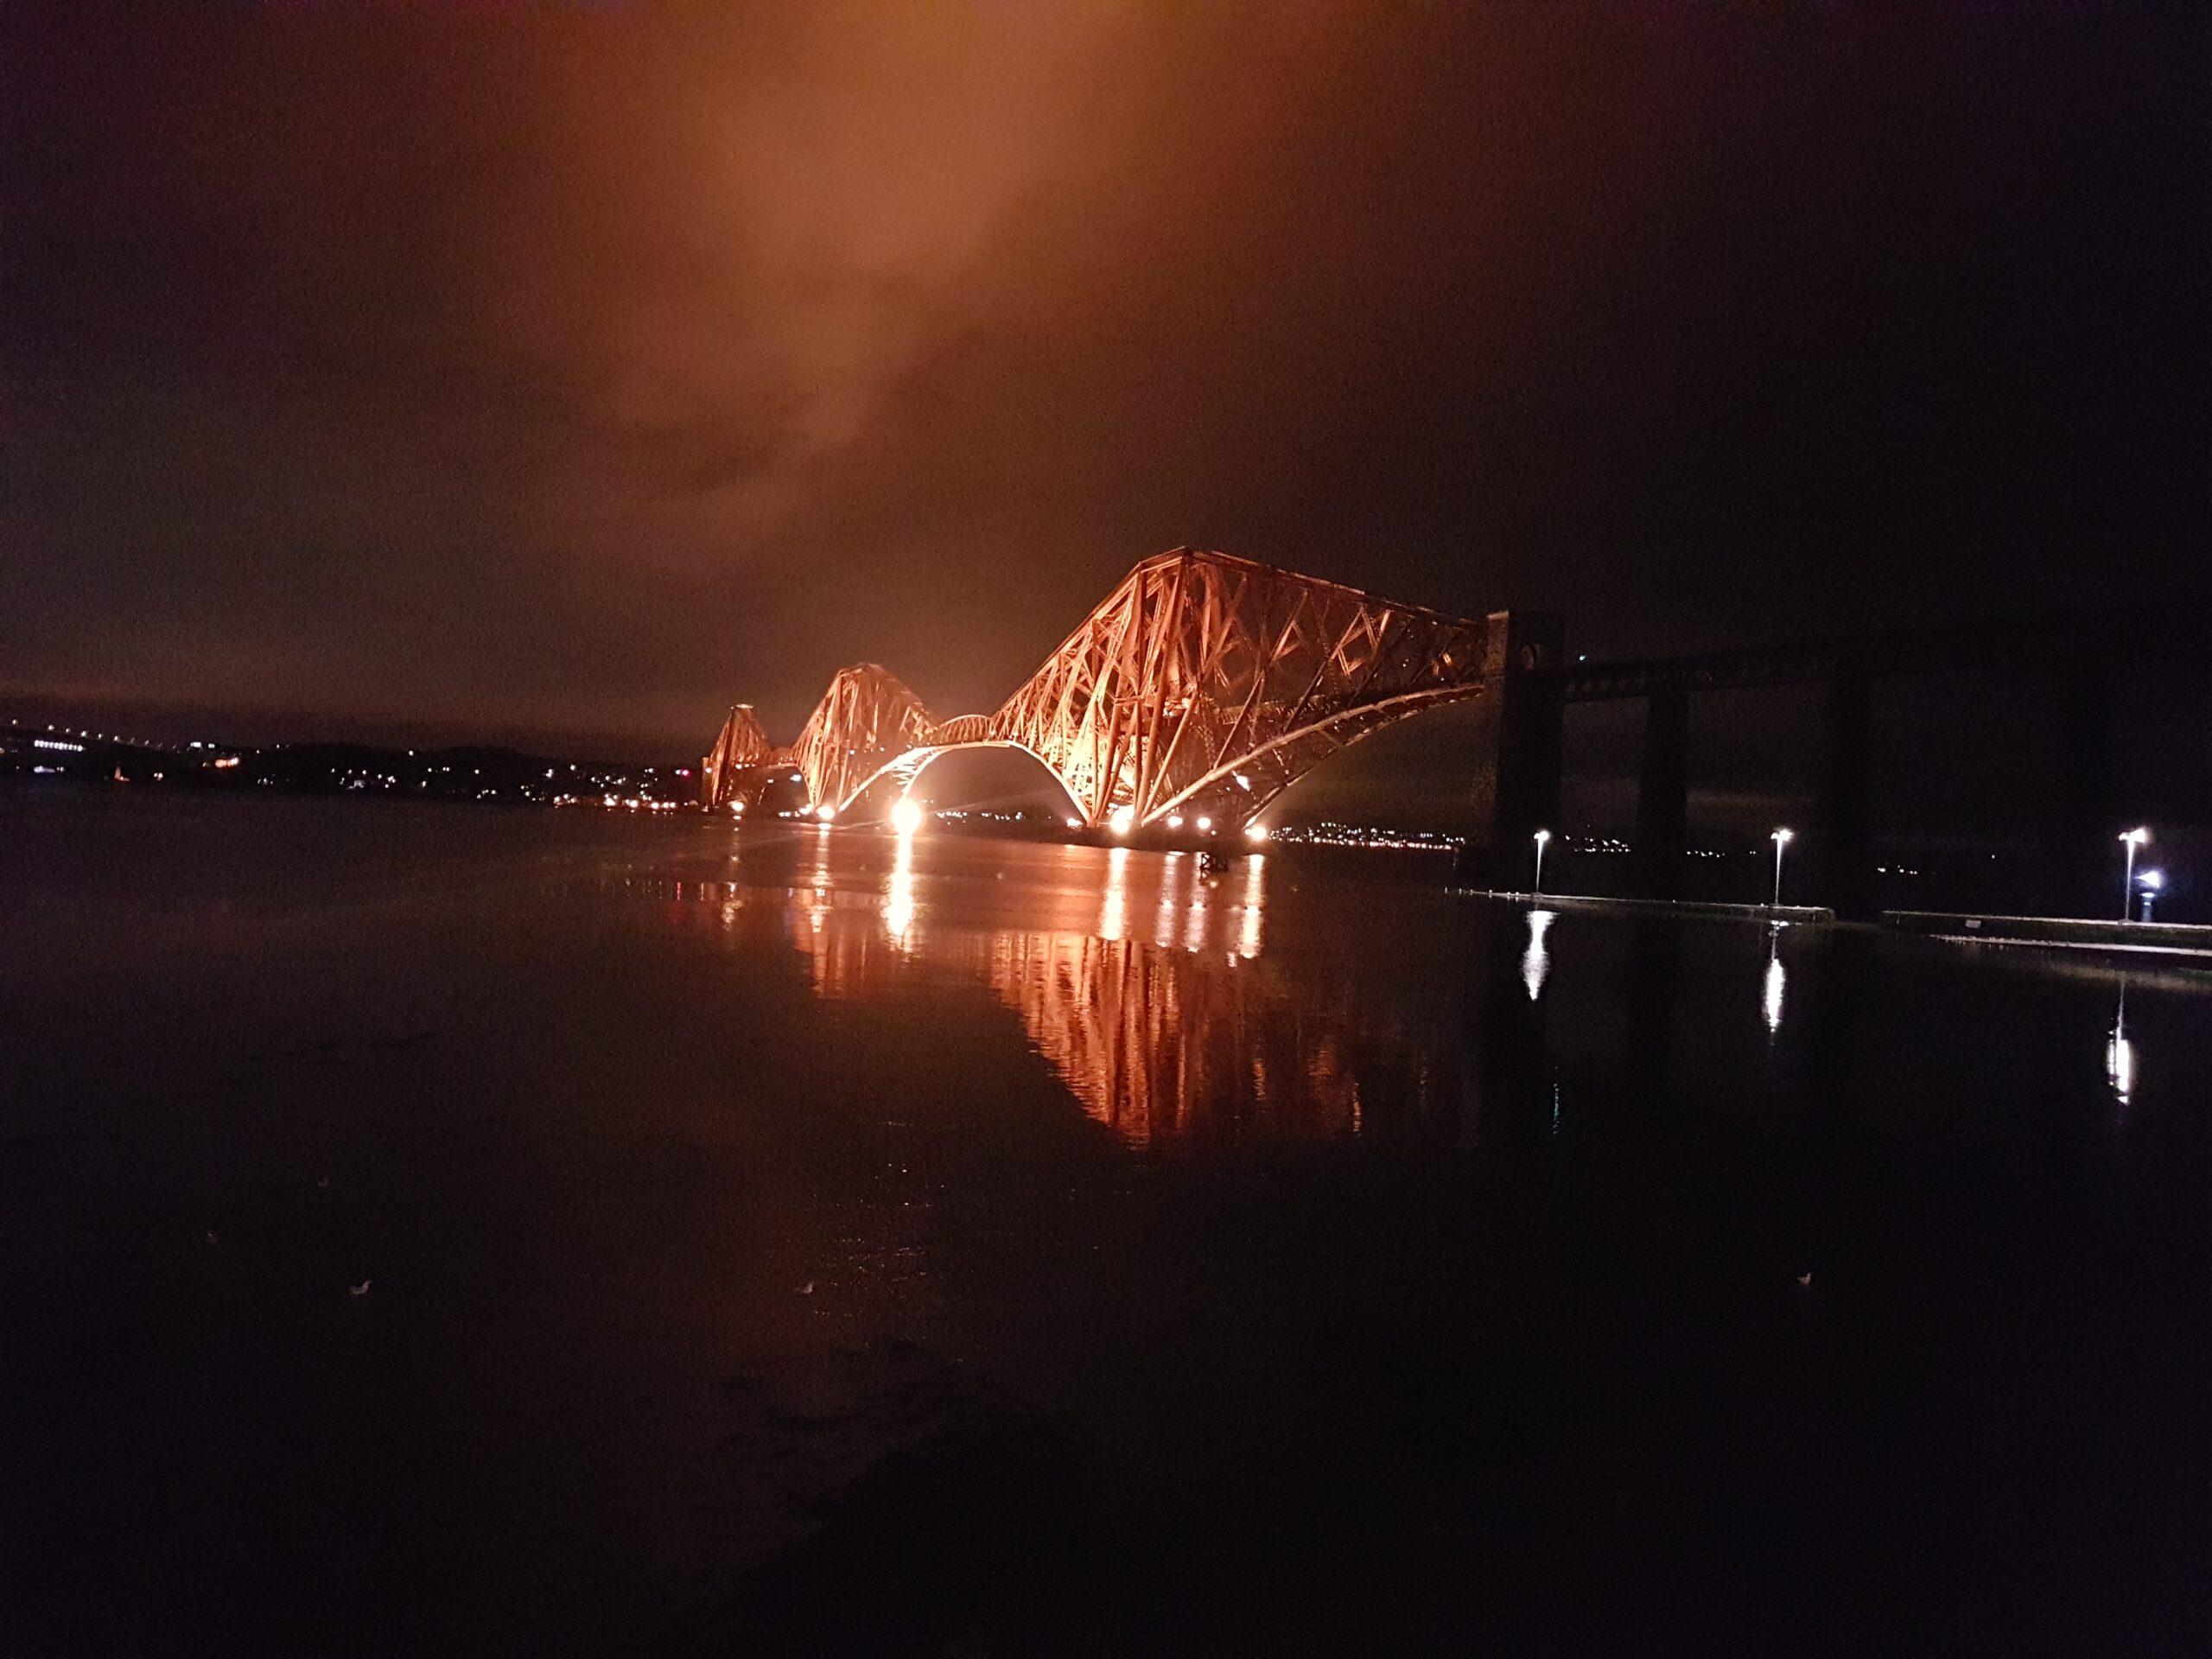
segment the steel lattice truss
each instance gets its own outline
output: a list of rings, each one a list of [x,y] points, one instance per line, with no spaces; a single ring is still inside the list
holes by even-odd
[[[842,808],[879,770],[912,750],[931,744],[937,726],[918,696],[899,678],[877,664],[862,664],[838,671],[789,753],[790,762],[803,774],[811,802]]]
[[[1236,827],[1327,755],[1397,718],[1482,690],[1485,624],[1375,597],[1355,589],[1216,552],[1179,550],[1141,562],[996,713],[936,721],[905,683],[874,664],[841,671],[791,750],[771,753],[802,772],[812,802],[844,809],[880,780],[904,789],[938,753],[982,745],[1020,747],[1058,776],[1088,824],[1153,823],[1185,814]],[[721,743],[705,762],[710,779],[722,777]]]
[[[734,705],[712,750],[702,761],[702,799],[709,808],[719,808],[735,797],[739,773],[747,768],[767,764],[775,758],[776,750],[750,704]]]
[[[1217,553],[1183,550],[1141,563],[989,721],[990,735],[1031,749],[1059,775],[1094,824],[1128,807],[1141,824],[1181,812],[1213,812],[1239,823],[1323,757],[1391,720],[1481,688],[1485,625],[1371,596],[1349,588]]]

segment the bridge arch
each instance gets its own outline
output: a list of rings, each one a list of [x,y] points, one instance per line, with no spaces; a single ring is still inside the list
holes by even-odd
[[[1155,808],[1143,822],[1153,824],[1172,815],[1202,813],[1229,827],[1240,827],[1322,762],[1380,730],[1427,710],[1480,696],[1483,686],[1478,683],[1421,690],[1361,706],[1274,738],[1203,776]]]
[[[918,791],[928,772],[949,756],[992,753],[1023,756],[1051,785],[1065,817],[1081,820],[1084,808],[1067,782],[1043,757],[1025,745],[1010,741],[985,739],[931,745],[913,748],[884,764],[852,790],[845,801],[836,804],[837,817],[845,821],[874,822],[887,816],[894,801]]]

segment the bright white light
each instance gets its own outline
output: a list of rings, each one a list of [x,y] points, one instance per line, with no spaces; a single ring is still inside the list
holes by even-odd
[[[2135,848],[2149,843],[2152,834],[2146,827],[2139,826],[2120,834],[2118,838],[2121,842]]]
[[[834,821],[836,816],[836,809],[834,804],[826,803],[817,808],[816,815],[821,823],[827,824]]]
[[[2137,1066],[2134,1047],[2121,1027],[2116,1026],[2107,1042],[2107,1060],[2108,1082],[2120,1104],[2129,1104],[2134,1085]]]
[[[1263,824],[1256,821],[1253,821],[1246,825],[1244,832],[1247,838],[1255,842],[1264,842],[1268,837],[1268,830]]]
[[[1211,833],[1213,827],[1211,817],[1202,816],[1196,820],[1196,827],[1202,833]]]
[[[1066,827],[1071,830],[1078,830],[1083,826],[1081,818],[1075,817],[1070,817],[1065,819]]]
[[[2156,892],[2163,888],[2164,880],[2163,871],[2155,868],[2144,871],[2138,878],[2140,886],[2148,891]]]
[[[1247,774],[1241,772],[1233,773],[1235,783],[1241,788],[1249,791],[1251,787],[1250,779]]]
[[[1167,827],[1171,830],[1179,830],[1184,825],[1184,820],[1181,815],[1178,814],[1169,816],[1166,821]]]
[[[1549,958],[1546,944],[1546,936],[1557,913],[1541,909],[1531,909],[1528,918],[1529,938],[1522,962],[1522,982],[1531,1002],[1540,1000],[1548,972]]]
[[[1786,845],[1794,839],[1794,831],[1787,827],[1776,829],[1773,832],[1770,838],[1779,844]]]
[[[1783,1020],[1785,994],[1786,972],[1777,954],[1770,954],[1765,974],[1763,1001],[1763,1011],[1766,1027],[1770,1034],[1777,1033]]]
[[[1551,832],[1547,829],[1540,829],[1534,833],[1534,839],[1539,845],[1548,843],[1552,837]]]
[[[890,817],[893,826],[900,836],[911,836],[919,830],[924,821],[925,812],[921,804],[908,797],[901,797],[893,807]]]
[[[1109,817],[1109,823],[1110,830],[1117,836],[1125,836],[1130,833],[1135,827],[1135,813],[1133,806],[1125,804],[1116,808]]]

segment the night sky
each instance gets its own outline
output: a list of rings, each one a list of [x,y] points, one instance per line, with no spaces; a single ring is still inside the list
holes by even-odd
[[[944,714],[994,707],[1135,559],[1179,543],[1222,547],[1456,612],[1529,605],[1567,613],[1575,651],[1653,648],[2079,603],[2187,603],[2203,594],[2208,498],[2206,44],[2199,25],[2091,5],[1950,7],[1934,22],[1861,5],[1382,4],[213,8],[0,10],[0,689],[14,695],[224,709],[294,721],[621,737],[695,754],[740,697],[788,738],[838,664],[882,660]]]

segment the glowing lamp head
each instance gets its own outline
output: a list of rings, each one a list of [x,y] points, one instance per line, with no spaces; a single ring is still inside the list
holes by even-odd
[[[1202,816],[1196,820],[1196,827],[1201,833],[1211,834],[1213,828],[1213,822],[1211,817]]]
[[[1540,829],[1534,832],[1533,839],[1538,845],[1547,844],[1552,837],[1552,832],[1546,829]]]
[[[1266,827],[1256,820],[1245,825],[1244,834],[1248,839],[1256,843],[1267,840],[1268,833]]]
[[[1787,827],[1776,829],[1770,837],[1778,845],[1786,845],[1794,839],[1794,831]]]
[[[2147,827],[2139,826],[2120,834],[2118,838],[2122,843],[2139,848],[2148,843],[2151,839],[2151,833]]]
[[[2162,890],[2164,884],[2164,877],[2162,870],[2153,868],[2142,872],[2137,879],[2140,886],[2147,891],[2154,893]]]
[[[1127,836],[1133,830],[1135,822],[1135,812],[1133,806],[1125,804],[1116,808],[1109,817],[1109,829],[1116,836]]]
[[[836,816],[836,809],[834,804],[824,803],[817,809],[816,815],[820,823],[827,824],[834,821]]]
[[[903,796],[893,806],[890,816],[893,827],[900,836],[911,836],[919,830],[924,821],[925,814],[921,803]]]
[[[1166,822],[1167,827],[1171,830],[1179,830],[1183,827],[1184,819],[1180,814],[1169,815]]]
[[[1070,817],[1065,819],[1065,826],[1071,830],[1079,830],[1082,826],[1083,822],[1080,817]]]

